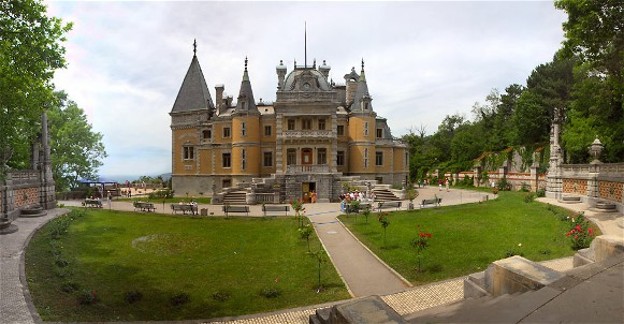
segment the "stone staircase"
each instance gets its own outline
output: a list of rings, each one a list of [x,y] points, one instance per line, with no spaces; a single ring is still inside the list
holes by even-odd
[[[381,201],[379,202],[388,201],[400,201],[400,198],[398,197],[388,189],[386,188],[374,188],[372,190],[375,195],[375,201]]]
[[[233,191],[225,194],[223,198],[223,204],[234,205],[246,205],[246,191]]]

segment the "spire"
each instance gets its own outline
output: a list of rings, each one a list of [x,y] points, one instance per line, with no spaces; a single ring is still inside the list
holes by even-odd
[[[307,68],[307,22],[304,22],[304,68]]]
[[[367,81],[365,79],[364,64],[364,60],[362,57],[361,66],[361,71],[359,79],[359,81],[365,81],[363,82]]]
[[[247,68],[248,64],[248,59],[246,56],[245,61],[245,66],[243,78],[241,84],[238,98],[235,110],[237,112],[248,114],[252,114],[256,113],[259,114],[255,101],[249,77]]]
[[[196,54],[196,41],[194,41],[194,54],[190,65],[180,88],[172,109],[172,113],[198,110],[203,109],[214,110],[214,105],[210,94],[208,90],[207,85]]]
[[[248,70],[247,68],[248,64],[248,60],[247,55],[245,59],[244,70],[243,81],[249,81]]]

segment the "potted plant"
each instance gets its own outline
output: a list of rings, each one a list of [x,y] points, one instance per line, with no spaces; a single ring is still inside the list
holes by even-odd
[[[413,202],[419,195],[419,194],[418,190],[414,189],[412,184],[410,184],[407,190],[406,195],[407,195],[407,199],[410,201],[408,205],[408,210],[412,210],[414,209],[414,205]]]

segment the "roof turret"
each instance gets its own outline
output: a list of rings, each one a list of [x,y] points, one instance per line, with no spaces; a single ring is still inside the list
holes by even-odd
[[[197,49],[197,44],[194,40],[193,47],[193,57],[188,70],[185,76],[173,106],[171,113],[185,112],[190,111],[206,109],[212,111],[216,108],[215,107],[209,91],[200,65],[196,55]]]
[[[351,112],[369,113],[373,113],[373,108],[371,103],[372,99],[369,93],[365,76],[364,65],[364,61],[362,58],[362,66],[358,81],[357,88],[354,95],[353,99],[353,103],[351,107]],[[354,71],[351,72],[354,73]]]
[[[254,98],[252,89],[249,77],[247,68],[248,60],[246,56],[245,61],[245,67],[238,98],[236,107],[234,113],[253,114],[259,114]]]

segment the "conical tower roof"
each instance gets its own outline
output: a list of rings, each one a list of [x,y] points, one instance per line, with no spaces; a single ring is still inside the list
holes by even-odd
[[[357,87],[353,98],[353,102],[351,110],[355,110],[356,111],[360,110],[360,106],[362,101],[368,101],[368,111],[371,112],[373,111],[372,102],[371,104],[372,99],[369,92],[365,76],[364,67],[364,62],[362,59],[362,67],[361,72],[359,76]]]
[[[243,77],[240,88],[239,95],[237,99],[237,104],[235,109],[235,113],[239,113],[250,114],[259,113],[255,101],[251,84],[249,78],[247,67],[248,60],[249,59],[245,58],[245,67]]]
[[[200,65],[196,55],[196,41],[194,44],[194,54],[189,68],[183,81],[172,109],[171,113],[184,112],[204,109],[213,110],[215,107],[210,94]]]

